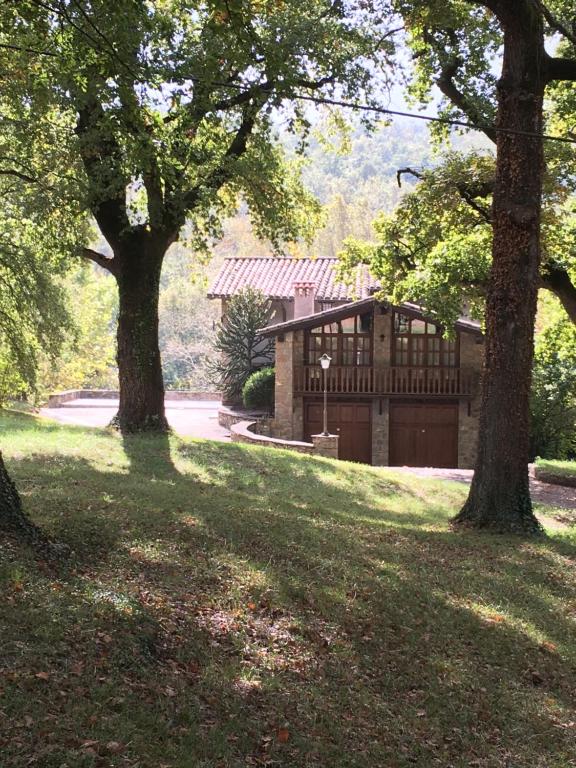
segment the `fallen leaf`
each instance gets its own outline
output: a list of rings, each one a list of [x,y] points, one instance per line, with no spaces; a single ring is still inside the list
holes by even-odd
[[[284,728],[282,728],[277,730],[277,739],[279,743],[287,743],[289,739],[290,735],[289,730]]]
[[[35,674],[35,677],[42,680],[48,680],[50,676],[48,672],[47,672],[42,671]]]
[[[89,740],[82,741],[81,745],[81,749],[89,749],[99,744],[99,740]]]

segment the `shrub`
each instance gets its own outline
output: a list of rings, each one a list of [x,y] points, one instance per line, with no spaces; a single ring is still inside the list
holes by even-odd
[[[260,408],[269,411],[273,411],[274,403],[275,371],[273,367],[267,367],[261,369],[250,376],[244,385],[242,392],[243,403],[246,408]]]

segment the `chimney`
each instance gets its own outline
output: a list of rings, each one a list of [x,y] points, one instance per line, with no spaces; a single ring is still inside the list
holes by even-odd
[[[294,299],[294,320],[301,317],[314,314],[315,310],[316,283],[308,281],[299,281],[293,283]]]

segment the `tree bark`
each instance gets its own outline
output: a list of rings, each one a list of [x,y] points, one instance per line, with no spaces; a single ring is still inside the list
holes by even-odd
[[[455,525],[504,532],[531,534],[541,529],[533,513],[528,479],[529,439],[529,401],[540,256],[540,218],[543,165],[542,138],[504,133],[499,131],[497,145],[497,171],[493,202],[493,259],[488,285],[486,305],[486,348],[477,461],[467,502],[454,520]],[[504,57],[502,75],[498,85],[498,128],[536,134],[542,131],[542,106],[545,83],[545,59],[541,14],[508,7],[499,14],[504,31]],[[492,4],[502,8],[508,4]]]
[[[117,335],[117,356],[120,398],[119,409],[115,421],[123,434],[145,431],[164,432],[168,430],[164,404],[164,387],[159,347],[158,328],[159,323],[158,312],[160,277],[163,259],[169,243],[135,227],[130,233],[123,237],[115,250],[115,273],[119,294],[119,313]]]
[[[52,543],[44,532],[27,517],[23,510],[21,500],[15,485],[9,475],[3,461],[2,455],[0,452],[0,530],[7,532],[34,549],[38,555],[47,560],[57,560],[67,555],[69,551],[67,545]]]

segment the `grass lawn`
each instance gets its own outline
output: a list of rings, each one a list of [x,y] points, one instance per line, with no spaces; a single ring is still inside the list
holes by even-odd
[[[0,765],[45,768],[226,768],[252,766],[356,768],[568,768],[576,764],[576,537],[566,531],[535,541],[450,532],[447,522],[466,496],[466,486],[284,452],[217,442],[141,437],[125,440],[108,432],[58,426],[28,416],[0,413],[0,446],[32,517],[75,550],[71,563],[55,574],[10,543],[0,539]]]
[[[549,460],[539,458],[536,461],[536,468],[548,474],[560,477],[568,477],[576,480],[576,461],[571,461]]]

